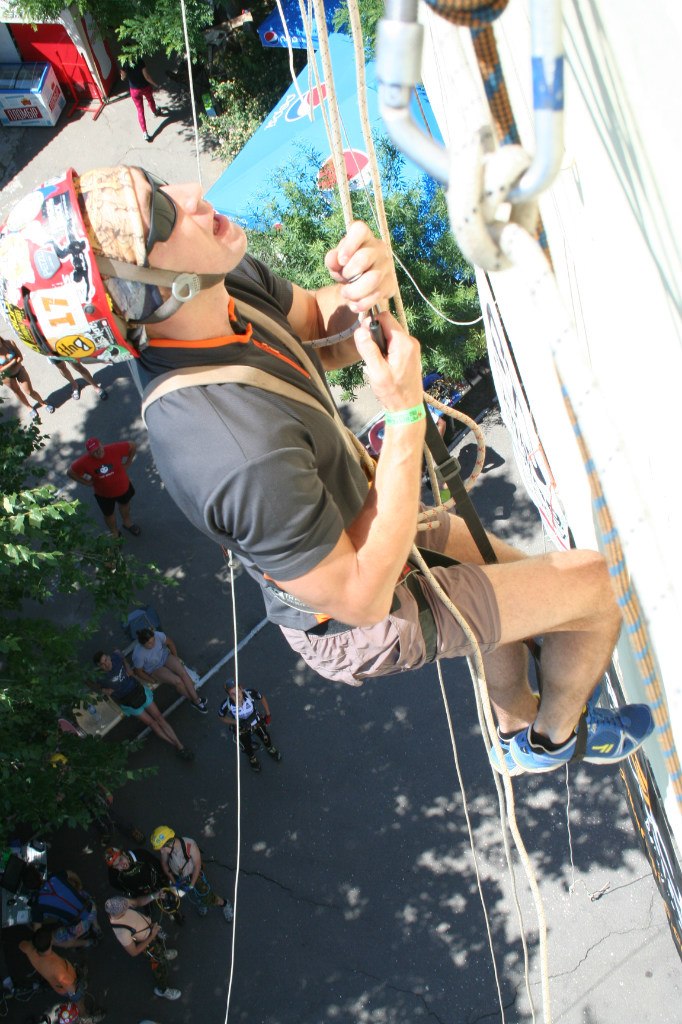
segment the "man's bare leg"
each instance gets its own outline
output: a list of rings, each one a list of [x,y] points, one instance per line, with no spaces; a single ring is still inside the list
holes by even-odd
[[[112,535],[116,539],[118,539],[120,535],[118,529],[115,511],[109,515],[104,515],[104,519],[107,526]]]
[[[524,642],[502,644],[493,652],[483,656],[489,696],[501,731],[507,733],[518,731],[532,722],[537,714],[538,702],[531,690],[528,679],[528,650]],[[463,563],[483,565],[483,559],[463,519],[458,516],[450,516],[450,531],[445,553]],[[524,561],[528,556],[491,534],[486,533],[500,564]]]
[[[193,703],[197,703],[199,698],[193,683],[191,679],[185,671],[181,672],[171,667],[176,665],[182,668],[182,666],[178,659],[170,654],[165,665],[153,670],[152,675],[160,682],[164,682],[169,683],[175,687],[177,692],[189,700]]]
[[[620,615],[613,594],[604,559],[598,553],[590,551],[571,551],[528,558],[498,538],[490,537],[500,564],[482,567],[491,581],[497,598],[501,621],[501,643],[496,651],[483,657],[490,695],[502,732],[512,732],[533,722],[537,732],[559,744],[567,739],[577,723],[582,708],[599,682],[609,662],[620,628]],[[539,711],[527,681],[527,659],[524,646],[517,641],[543,635],[543,694]],[[482,559],[463,521],[453,516],[446,552],[461,561],[482,564]]]
[[[590,551],[570,551],[544,555],[518,562],[482,567],[494,588],[501,620],[501,645],[532,636],[543,635],[543,690],[540,708],[533,724],[536,731],[557,744],[568,739],[579,719],[582,708],[600,680],[609,662],[620,628],[620,615],[613,595],[605,562],[598,553]],[[494,668],[493,687],[504,686],[504,680],[497,675],[504,662],[504,657]]]

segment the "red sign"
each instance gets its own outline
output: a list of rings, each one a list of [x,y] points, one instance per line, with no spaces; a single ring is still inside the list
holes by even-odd
[[[38,120],[43,120],[43,115],[39,108],[32,106],[24,106],[17,108],[4,108],[5,115],[9,121]]]

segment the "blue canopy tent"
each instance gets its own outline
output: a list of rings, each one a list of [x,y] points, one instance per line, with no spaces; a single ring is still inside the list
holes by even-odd
[[[208,192],[206,198],[217,210],[246,227],[254,227],[262,223],[260,216],[264,206],[279,195],[278,171],[286,169],[299,176],[310,169],[310,152],[315,152],[323,163],[317,182],[322,189],[330,188],[335,181],[322,113],[320,107],[326,100],[326,87],[323,81],[321,90],[310,88],[307,68],[298,76],[297,85],[303,100],[292,85],[243,149]],[[330,45],[335,84],[341,117],[345,164],[352,189],[369,184],[368,163],[358,110],[353,46],[349,38],[340,34],[331,34]],[[385,135],[379,113],[374,61],[366,65],[369,118],[372,129]],[[441,136],[424,90],[419,90],[414,112],[415,118],[440,141]],[[430,179],[417,166],[406,160],[401,174],[403,182],[427,188],[433,187]]]
[[[304,27],[300,11],[298,0],[280,0],[290,38],[292,47],[305,49],[306,45]],[[276,7],[261,24],[257,30],[263,46],[270,47],[287,47],[287,41],[279,11]],[[328,32],[334,32],[333,21],[335,13],[342,4],[344,0],[325,0],[324,5]],[[312,45],[317,48],[318,37],[316,21],[313,16],[311,30]]]

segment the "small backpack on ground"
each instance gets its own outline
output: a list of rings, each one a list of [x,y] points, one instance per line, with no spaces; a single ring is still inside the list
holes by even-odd
[[[82,919],[90,909],[89,904],[79,892],[63,877],[59,875],[53,875],[47,879],[37,894],[33,908],[33,919],[37,921],[56,921],[68,925],[73,925]]]
[[[158,614],[153,606],[149,605],[145,607],[139,607],[130,612],[123,624],[124,630],[131,641],[135,642],[137,639],[137,631],[146,628],[161,629],[161,623]]]

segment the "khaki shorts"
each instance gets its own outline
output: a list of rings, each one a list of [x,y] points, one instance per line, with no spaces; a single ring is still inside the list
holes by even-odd
[[[367,678],[418,669],[426,663],[426,651],[419,620],[419,608],[403,582],[394,591],[400,606],[380,623],[369,627],[354,627],[342,632],[320,635],[283,627],[282,632],[290,645],[316,673],[331,680],[358,686]],[[493,589],[485,573],[476,565],[454,565],[446,568],[438,567],[430,571],[471,628],[483,654],[494,650],[500,640],[500,617]],[[445,608],[427,580],[420,578],[420,584],[434,616],[438,638],[436,659],[469,656],[473,650],[463,631],[449,611]],[[417,534],[418,547],[442,552],[449,532],[449,513],[440,511],[438,528]]]

